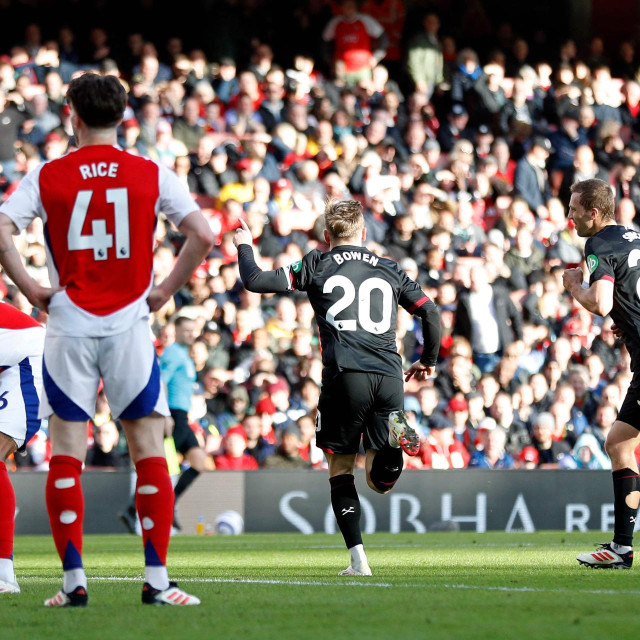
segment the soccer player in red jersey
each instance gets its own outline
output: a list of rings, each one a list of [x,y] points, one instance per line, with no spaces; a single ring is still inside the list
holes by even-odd
[[[0,593],[19,593],[20,589],[15,577],[13,563],[14,520],[16,504],[14,491],[5,464],[8,457],[17,450],[23,450],[30,439],[41,428],[38,416],[39,394],[42,381],[41,365],[45,334],[44,328],[32,318],[5,303],[0,303]]]
[[[64,569],[63,589],[44,603],[48,606],[84,606],[87,602],[87,582],[82,563],[83,495],[79,479],[86,454],[86,422],[93,415],[100,377],[114,417],[121,420],[137,472],[136,504],[142,525],[146,571],[141,601],[147,604],[199,605],[199,600],[169,582],[166,566],[174,497],[163,449],[164,416],[169,414],[148,325],[148,314],[161,308],[190,277],[212,246],[212,231],[196,205],[171,170],[117,148],[116,131],[126,105],[126,93],[116,78],[87,73],[71,81],[67,94],[78,151],[39,166],[23,179],[17,191],[0,207],[0,264],[33,305],[49,312],[43,362],[43,391],[39,417],[48,417],[52,454],[46,490],[46,500],[52,532]],[[10,236],[21,231],[38,216],[44,223],[51,288],[42,287],[28,275]],[[164,281],[154,286],[152,276],[154,233],[160,211],[187,237],[173,269]]]

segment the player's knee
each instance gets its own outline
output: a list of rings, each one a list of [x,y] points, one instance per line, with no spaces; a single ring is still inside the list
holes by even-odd
[[[624,454],[625,450],[624,443],[607,438],[604,447],[606,452],[614,464]]]
[[[604,448],[610,458],[614,468],[619,464],[622,464],[629,455],[634,456],[635,442],[630,440],[615,440],[610,437],[608,437],[605,442]]]

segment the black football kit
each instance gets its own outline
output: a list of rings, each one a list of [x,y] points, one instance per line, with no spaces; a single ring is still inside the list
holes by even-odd
[[[613,305],[610,316],[621,331],[631,358],[631,370],[634,374],[633,379],[618,415],[618,419],[640,430],[640,233],[619,225],[608,225],[589,238],[585,246],[585,258],[590,274],[590,285],[599,280],[609,280],[614,284]]]
[[[404,408],[402,360],[396,349],[396,325],[398,304],[422,320],[423,350],[420,360],[425,366],[435,366],[440,344],[440,319],[437,307],[393,260],[382,258],[361,246],[341,245],[325,253],[315,250],[308,253],[300,262],[265,273],[255,263],[252,248],[244,243],[238,249],[240,274],[245,287],[252,292],[274,293],[298,290],[305,291],[315,312],[319,330],[323,365],[323,380],[317,420],[317,444],[329,453],[356,453],[363,433],[365,449],[379,450],[388,439],[388,413]]]

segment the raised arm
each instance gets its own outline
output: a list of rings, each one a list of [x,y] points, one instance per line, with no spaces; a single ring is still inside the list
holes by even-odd
[[[270,271],[264,271],[256,264],[253,251],[253,237],[246,223],[241,218],[240,222],[241,226],[237,229],[233,240],[238,250],[238,259],[240,275],[243,284],[248,291],[260,293],[279,293],[289,291],[292,287],[283,268]]]

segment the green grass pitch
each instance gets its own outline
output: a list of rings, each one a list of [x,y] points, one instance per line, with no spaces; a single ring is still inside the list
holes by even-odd
[[[336,574],[348,564],[348,555],[339,536],[280,534],[173,538],[170,554],[170,574],[187,590],[202,598],[201,607],[144,607],[139,603],[143,565],[140,539],[132,536],[86,536],[84,558],[89,581],[90,604],[87,609],[46,610],[41,603],[60,588],[60,567],[49,537],[23,536],[16,540],[15,561],[22,594],[0,596],[1,637],[25,640],[153,638],[157,640],[239,639],[338,639],[487,638],[628,638],[636,635],[638,597],[640,593],[640,567],[630,571],[595,571],[578,566],[575,556],[611,534],[545,533],[527,534],[374,534],[364,538],[374,576],[369,578],[339,578]]]

